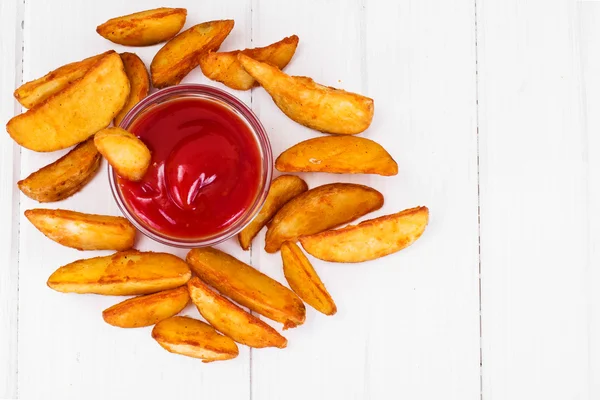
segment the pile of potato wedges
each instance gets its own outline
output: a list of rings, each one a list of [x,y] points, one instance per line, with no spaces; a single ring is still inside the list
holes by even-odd
[[[371,187],[349,183],[333,183],[311,188],[296,175],[281,175],[272,181],[265,203],[252,222],[237,235],[240,246],[247,251],[260,230],[266,227],[265,252],[280,252],[288,288],[260,271],[215,248],[190,249],[185,261],[167,253],[141,252],[134,249],[136,228],[124,217],[97,215],[58,209],[29,209],[24,215],[43,234],[58,244],[81,250],[115,250],[113,255],[79,260],[56,269],[46,284],[55,291],[132,297],[102,311],[105,322],[124,329],[155,325],[151,335],[164,349],[208,362],[236,358],[239,343],[255,348],[287,346],[287,339],[263,320],[246,309],[291,329],[305,323],[305,303],[327,316],[336,314],[337,306],[304,251],[319,260],[342,263],[364,262],[391,254],[410,246],[422,235],[430,219],[427,207],[417,207],[350,225],[346,225],[383,207],[384,195]],[[234,27],[233,19],[200,23],[182,31],[188,12],[181,8],[160,8],[114,18],[96,27],[98,35],[123,46],[147,46],[166,42],[155,55],[148,70],[136,53],[108,51],[61,67],[16,89],[13,95],[27,111],[9,120],[6,131],[20,145],[32,151],[51,152],[75,146],[67,154],[17,183],[23,194],[39,202],[57,202],[75,194],[91,180],[104,158],[125,180],[142,180],[153,156],[141,139],[119,127],[126,114],[154,88],[176,85],[197,66],[207,77],[236,90],[249,90],[259,86],[266,90],[280,110],[293,121],[328,135],[303,141],[284,151],[275,161],[275,169],[285,173],[376,174],[389,177],[398,174],[398,164],[380,144],[356,135],[368,129],[374,116],[374,101],[365,96],[318,84],[308,77],[286,75],[282,70],[293,58],[300,39],[294,35],[264,47],[223,52],[217,51]],[[191,300],[206,322],[178,315]]]

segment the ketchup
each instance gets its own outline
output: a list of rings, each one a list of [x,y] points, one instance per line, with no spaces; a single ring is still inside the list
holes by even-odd
[[[184,98],[170,101],[156,106],[138,118],[128,130],[139,137],[152,152],[151,164],[144,178],[137,183],[118,177],[117,181],[125,202],[130,210],[149,227],[167,236],[189,239],[206,237],[224,230],[253,204],[259,187],[261,160],[258,146],[250,129],[241,118],[223,105],[209,100],[193,98]]]

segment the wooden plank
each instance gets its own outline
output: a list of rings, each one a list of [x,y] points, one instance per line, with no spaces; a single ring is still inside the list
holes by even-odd
[[[481,242],[483,399],[592,399],[590,388],[590,341],[597,342],[588,329],[591,297],[591,271],[597,267],[590,258],[590,207],[594,207],[597,222],[597,205],[588,204],[588,174],[593,153],[587,153],[595,132],[585,133],[581,93],[582,82],[577,42],[578,32],[576,1],[532,1],[506,0],[502,2],[479,0],[477,4],[478,26],[480,137]]]
[[[281,7],[273,0],[254,1],[253,37],[255,45],[263,45],[295,32],[300,38],[300,48],[286,72],[313,77],[317,82],[367,94],[375,98],[376,110],[373,126],[363,135],[383,144],[400,163],[400,175],[391,178],[318,174],[303,174],[311,187],[335,181],[357,182],[370,185],[382,191],[386,197],[386,205],[373,217],[421,204],[428,205],[432,212],[431,223],[423,238],[411,248],[390,257],[363,264],[336,265],[311,259],[338,305],[338,314],[327,318],[309,308],[305,325],[285,332],[290,344],[286,350],[254,350],[252,360],[253,398],[276,399],[283,395],[290,399],[444,398],[457,399],[479,399],[479,332],[476,138],[474,16],[473,2],[411,1],[390,2],[362,1],[293,2]],[[300,141],[320,134],[293,123],[276,108],[262,89],[255,89],[253,105],[270,133],[275,154]],[[268,255],[263,251],[264,235],[264,231],[254,242],[253,265],[284,283],[280,255]]]
[[[162,349],[150,336],[151,328],[125,330],[112,327],[102,322],[101,311],[121,299],[90,295],[65,295],[47,289],[45,281],[55,268],[79,258],[85,258],[108,252],[80,252],[60,246],[47,239],[21,217],[21,235],[19,364],[20,368],[19,380],[20,394],[23,398],[43,398],[54,397],[79,399],[136,398],[180,398],[203,397],[213,399],[249,399],[249,350],[241,345],[239,357],[226,363],[204,364],[195,359],[172,355]],[[148,65],[160,45],[142,48],[128,48],[112,44],[96,34],[95,27],[109,18],[145,9],[165,6],[165,1],[130,1],[108,0],[93,3],[74,0],[53,1],[49,0],[28,0],[26,4],[25,61],[25,80],[33,79],[62,64],[113,48],[119,51],[135,51]],[[236,22],[235,29],[223,45],[223,49],[250,46],[250,2],[234,0],[201,4],[191,0],[179,0],[175,6],[188,8],[187,27],[212,19],[234,18]],[[95,213],[118,215],[118,210],[110,193],[105,165],[91,183],[73,197],[59,203],[44,205],[49,208],[57,207]],[[39,154],[24,150],[21,171],[24,176],[55,159],[59,154]],[[144,250],[168,251],[185,257],[185,251],[160,246],[145,238],[140,238],[137,247]],[[185,82],[205,82],[198,68],[186,78]],[[39,206],[23,196],[20,211]],[[190,306],[183,313],[199,318],[198,312]],[[249,93],[237,94],[249,102]]]

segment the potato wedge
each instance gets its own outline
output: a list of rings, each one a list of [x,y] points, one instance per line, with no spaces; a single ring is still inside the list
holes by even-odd
[[[187,14],[187,10],[183,8],[164,8],[164,7],[131,14],[111,19],[96,28],[97,33],[111,42],[127,46],[148,46],[169,40],[181,30],[185,23]]]
[[[374,103],[372,99],[361,95],[317,84],[311,78],[305,77],[289,76],[276,67],[253,59],[240,52],[238,59],[245,70],[266,90],[283,113],[293,120],[305,126],[325,133],[340,134],[357,134],[364,131],[370,126],[374,112]]]
[[[188,283],[188,288],[192,301],[196,306],[203,317],[217,330],[239,343],[256,348],[272,347],[285,348],[288,341],[270,326],[258,318],[247,312],[226,298],[213,291],[197,277],[193,277]]]
[[[50,98],[26,112],[12,118],[7,125],[7,130],[10,135],[18,144],[31,150],[45,152],[66,148],[83,141],[101,129],[109,125],[118,112],[122,109],[129,95],[130,87],[121,59],[117,53],[111,52],[91,67],[85,76]]]
[[[104,310],[102,314],[104,321],[111,325],[123,328],[135,328],[153,325],[161,321],[171,317],[182,311],[189,302],[189,292],[185,285],[178,288],[167,290],[152,294],[140,296],[125,300]]]
[[[90,57],[83,60],[67,64],[57,69],[50,72],[44,76],[35,80],[25,83],[15,90],[14,96],[20,104],[29,109],[43,102],[51,96],[59,92],[71,84],[84,76],[93,65],[110,52],[106,52],[101,54]]]
[[[52,202],[62,200],[71,196],[85,186],[93,177],[99,168],[102,159],[101,155],[97,150],[93,142],[93,137],[78,145],[68,153],[56,161],[31,174],[26,178],[17,183],[18,188],[28,197],[39,202]]]
[[[128,250],[133,246],[136,230],[128,220],[122,217],[88,214],[67,210],[31,209],[25,211],[25,215],[34,226],[48,238],[62,245],[80,250]]]
[[[108,256],[79,260],[59,268],[48,278],[47,285],[54,290],[67,293],[92,293],[106,295],[132,295],[147,294],[175,288],[185,284],[191,278],[191,272],[188,265],[182,260],[175,256],[166,253],[140,252],[133,249]]]
[[[199,65],[199,57],[204,53],[213,50],[217,50],[233,28],[234,24],[234,20],[221,20],[202,23],[194,26],[176,36],[167,43],[159,50],[153,59],[151,65],[151,75],[153,86],[157,88],[162,88],[180,83],[183,78],[194,68]]]
[[[260,211],[250,224],[238,234],[238,239],[241,246],[244,250],[248,250],[253,239],[256,235],[272,218],[279,209],[290,200],[300,194],[307,191],[308,187],[305,181],[296,176],[290,175],[283,175],[273,180],[270,187],[267,197],[263,206]]]
[[[281,252],[284,274],[288,283],[294,292],[305,302],[320,312],[326,315],[333,315],[337,312],[337,308],[333,300],[311,264],[300,248],[294,242],[285,242],[281,248]]]
[[[121,176],[132,181],[138,181],[142,179],[150,164],[151,160],[151,153],[144,143],[134,135],[121,128],[113,127],[101,130],[94,136],[94,142],[98,150],[115,170]]]
[[[246,72],[237,59],[237,54],[242,53],[250,57],[255,60],[268,63],[282,69],[287,65],[295,53],[299,40],[298,36],[294,35],[265,47],[226,52],[210,52],[203,54],[200,58],[200,67],[205,76],[211,79],[222,83],[231,88],[238,90],[248,90],[257,85],[255,79]]]
[[[170,352],[200,359],[206,363],[210,362],[235,358],[239,353],[238,347],[233,340],[216,332],[211,326],[201,321],[187,317],[176,316],[161,321],[152,329],[152,337],[166,350]]]
[[[119,126],[126,114],[139,102],[148,95],[150,86],[150,80],[148,72],[142,60],[136,55],[136,54],[127,52],[120,55],[124,65],[125,71],[130,83],[130,93],[127,101],[122,109],[118,113],[113,122],[115,126]]]
[[[280,209],[270,222],[266,235],[265,244],[265,250],[269,253],[275,253],[286,240],[294,242],[301,236],[315,234],[352,221],[368,213],[381,208],[384,202],[383,195],[375,189],[362,185],[346,183],[335,183],[317,187],[303,193],[291,200]]]
[[[332,230],[309,236],[300,237],[300,242],[307,252],[317,258],[327,261],[349,263],[361,262],[371,260],[385,256],[401,250],[411,245],[422,235],[428,223],[429,213],[427,207],[416,207],[398,213],[364,221],[358,225],[348,226],[338,230]]]
[[[305,320],[305,307],[301,300],[290,290],[271,278],[246,264],[223,252],[213,248],[205,247],[190,250],[186,259],[193,272],[205,282],[219,291],[223,295],[252,310],[271,319],[284,324],[284,329],[301,325]]]
[[[384,148],[374,141],[360,137],[346,136],[329,136],[311,139],[301,142],[286,150],[276,159],[275,166],[277,170],[284,172],[318,172],[364,174],[376,174],[386,176],[396,175],[398,171],[398,165]]]

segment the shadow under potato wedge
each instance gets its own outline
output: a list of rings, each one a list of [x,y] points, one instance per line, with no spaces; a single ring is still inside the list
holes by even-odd
[[[102,257],[79,260],[59,268],[48,278],[47,285],[54,290],[66,293],[89,293],[118,296],[148,294],[178,287],[184,285],[191,277],[191,272],[188,265],[178,257],[167,253],[141,252],[134,250],[129,250]]]
[[[332,230],[309,236],[300,237],[300,241],[304,249],[310,254],[322,260],[334,262],[351,263],[367,261],[382,257],[404,249],[416,241],[423,233],[428,223],[429,217],[428,208],[421,206],[373,219],[364,221],[357,225],[348,226],[338,230]]]
[[[141,140],[131,133],[121,128],[115,127],[110,127],[102,130],[95,134],[94,139],[94,143],[99,152],[103,155],[120,176],[132,181],[138,181],[142,179],[150,165],[151,159],[151,152]]]
[[[282,69],[289,63],[295,52],[299,41],[298,36],[294,35],[265,47],[225,52],[208,52],[200,57],[200,67],[204,75],[212,80],[220,82],[233,89],[240,90],[248,90],[257,85],[256,80],[248,74],[237,59],[237,55],[241,53],[246,55],[256,60],[270,64]]]
[[[96,28],[96,32],[106,39],[114,43],[129,46],[147,46],[159,43],[168,40],[174,36],[181,30],[185,23],[187,14],[187,10],[183,8],[163,8],[165,7],[143,11],[111,19]]]
[[[20,145],[31,150],[45,152],[63,149],[84,141],[98,131],[108,126],[124,105],[129,95],[130,87],[120,56],[114,50],[94,64],[82,78],[26,112],[12,118],[7,125],[7,130],[11,137]]]
[[[102,157],[94,145],[93,137],[78,145],[68,153],[54,162],[31,174],[26,178],[17,183],[18,188],[28,197],[39,202],[52,202],[62,200],[71,196],[85,186],[95,175],[101,163]]]
[[[152,331],[152,337],[166,350],[172,353],[178,354],[200,359],[205,363],[235,358],[239,353],[239,349],[233,340],[226,336],[220,334],[211,326],[201,321],[189,317],[181,316],[176,316],[161,321],[156,324]]]
[[[303,125],[321,132],[335,134],[357,134],[362,132],[370,126],[374,112],[374,104],[373,99],[357,94],[334,88],[323,86],[318,84],[309,77],[289,76],[276,67],[259,61],[240,53],[237,58],[246,71],[267,91],[281,111],[291,119]]]
[[[256,348],[274,347],[283,348],[287,347],[287,340],[274,329],[270,326],[258,318],[247,312],[226,298],[220,295],[211,289],[197,277],[193,277],[188,283],[188,288],[192,301],[196,306],[201,315],[217,330],[239,343]]]
[[[316,187],[293,198],[278,211],[269,224],[265,241],[265,250],[269,253],[275,253],[286,240],[294,242],[301,236],[315,234],[341,225],[352,221],[383,206],[384,200],[383,195],[375,189],[362,185],[347,183],[334,183]]]
[[[130,93],[126,103],[113,120],[114,126],[118,127],[125,116],[135,105],[148,95],[150,87],[150,79],[149,74],[143,62],[136,54],[127,52],[125,53],[121,53],[120,56],[124,65],[125,71],[130,83]]]
[[[290,290],[273,279],[248,265],[221,251],[210,247],[191,249],[186,259],[192,270],[202,281],[218,290],[221,294],[254,311],[271,319],[284,324],[284,330],[304,323],[306,310],[304,305],[297,295]]]

